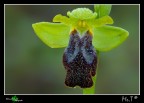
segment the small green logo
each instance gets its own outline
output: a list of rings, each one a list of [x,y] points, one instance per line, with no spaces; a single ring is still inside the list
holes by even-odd
[[[17,96],[12,96],[12,98],[6,98],[6,100],[10,100],[14,103],[19,102],[24,100],[19,100]]]
[[[11,99],[13,103],[18,102],[18,97],[17,96],[13,96]]]

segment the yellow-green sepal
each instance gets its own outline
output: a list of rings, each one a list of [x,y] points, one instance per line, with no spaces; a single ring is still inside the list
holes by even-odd
[[[93,41],[92,42],[94,46],[96,49],[96,50],[101,51],[108,51],[116,47],[121,44],[121,43],[125,41],[129,34],[129,32],[119,27],[110,26],[106,25],[103,26],[95,28],[92,29],[93,34],[94,33],[93,37]]]
[[[57,48],[66,47],[68,44],[69,39],[70,27],[62,23],[58,23],[42,22],[38,22],[40,23],[36,23],[32,24],[32,26],[37,36],[47,45],[52,48]]]

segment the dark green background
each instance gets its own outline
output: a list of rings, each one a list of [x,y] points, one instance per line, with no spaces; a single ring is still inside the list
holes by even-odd
[[[51,22],[53,17],[57,14],[61,14],[66,15],[67,12],[79,7],[87,7],[93,10],[94,6],[92,5],[5,5],[5,93],[8,94],[53,94],[82,94],[82,89],[78,87],[76,88],[72,88],[66,87],[64,83],[66,72],[63,66],[62,61],[62,57],[64,48],[56,49],[52,49],[47,46],[37,37],[32,28],[32,24],[38,22],[46,21]],[[139,5],[113,5],[110,16],[114,19],[114,26],[121,27],[129,31],[129,36],[126,41],[116,48],[108,52],[101,52],[99,60],[99,68],[97,69],[97,73],[96,94],[139,94]]]

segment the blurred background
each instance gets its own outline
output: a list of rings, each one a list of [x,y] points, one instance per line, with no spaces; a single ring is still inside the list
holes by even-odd
[[[47,22],[52,22],[53,17],[58,14],[66,15],[67,11],[71,11],[76,8],[82,7],[86,7],[94,10],[94,5],[5,5],[5,93],[8,94],[82,94],[82,89],[78,87],[76,88],[72,88],[66,87],[64,83],[66,74],[65,70],[62,63],[62,58],[63,52],[65,48],[53,49],[47,46],[37,37],[32,28],[32,24],[38,22],[46,21]],[[139,94],[139,5],[113,5],[110,15],[114,21],[114,26],[121,27],[129,31],[129,36],[126,41],[116,48],[108,52],[101,52],[99,60],[99,66],[97,70],[97,74],[96,93],[99,94]]]

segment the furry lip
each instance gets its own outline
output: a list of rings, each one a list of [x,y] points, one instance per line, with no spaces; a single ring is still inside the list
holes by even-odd
[[[79,86],[82,88],[88,88],[92,86],[93,86],[92,76],[94,76],[96,75],[97,59],[97,55],[95,50],[92,44],[92,36],[90,32],[88,30],[81,38],[79,34],[76,30],[73,30],[70,35],[69,44],[68,46],[65,50],[63,56],[63,64],[67,72],[65,82],[66,86],[72,87]]]

